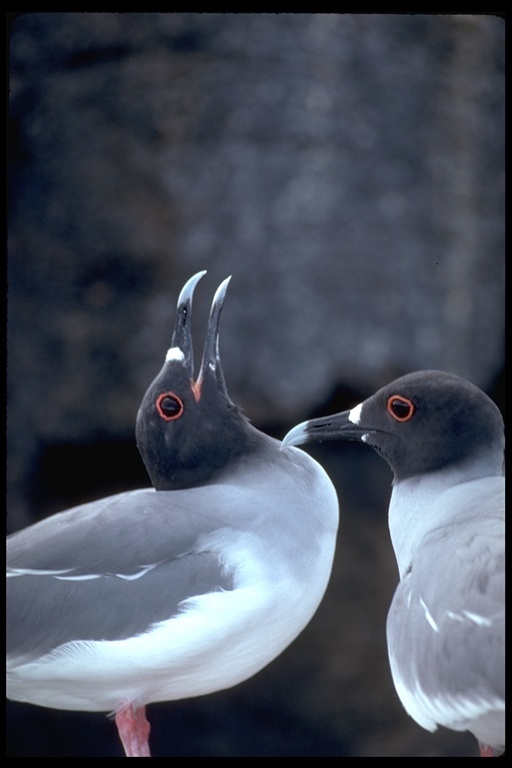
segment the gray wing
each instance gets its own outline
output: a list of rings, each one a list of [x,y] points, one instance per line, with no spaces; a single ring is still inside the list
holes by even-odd
[[[449,725],[481,707],[486,708],[504,698],[504,520],[496,518],[449,526],[430,533],[413,563],[411,571],[398,586],[389,612],[387,629],[390,660],[396,684],[411,692],[420,691],[430,703],[431,710],[428,716],[438,723]]]
[[[225,570],[216,552],[194,551],[199,536],[207,531],[205,520],[182,494],[152,491],[148,489],[107,498],[69,510],[8,537],[8,573],[7,610],[8,652],[14,657],[37,657],[70,640],[105,640],[122,639],[145,631],[152,624],[169,618],[177,613],[180,602],[189,597],[217,590],[233,589],[232,576]]]
[[[158,562],[187,552],[193,545],[200,533],[215,528],[217,516],[208,505],[215,493],[204,494],[204,489],[191,489],[187,491],[158,492],[153,489],[142,489],[100,499],[62,512],[7,537],[7,569],[31,568],[37,570],[73,570],[75,575],[106,572],[123,573],[137,572],[141,565]]]

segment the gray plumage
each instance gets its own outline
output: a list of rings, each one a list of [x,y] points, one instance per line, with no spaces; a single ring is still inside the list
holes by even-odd
[[[306,626],[322,599],[332,567],[338,520],[337,494],[323,469],[299,449],[283,453],[278,442],[255,429],[228,397],[219,356],[218,325],[228,283],[224,280],[214,297],[199,375],[194,379],[191,330],[191,306],[194,287],[204,272],[188,280],[180,295],[172,344],[162,369],[144,395],[136,421],[137,443],[154,487],[115,495],[70,509],[8,537],[8,664],[7,687],[9,698],[53,708],[114,712],[120,735],[128,756],[149,756],[144,708],[147,703],[197,696],[230,687],[250,677],[275,658]]]
[[[389,463],[395,476],[389,510],[390,533],[401,578],[388,613],[387,634],[390,665],[395,686],[406,711],[424,728],[434,731],[439,724],[455,730],[471,730],[480,743],[482,754],[500,754],[504,749],[505,730],[504,613],[504,432],[502,416],[493,401],[472,384],[454,375],[437,371],[420,371],[397,379],[349,411],[303,423],[289,431],[282,445],[293,445],[314,440],[347,439],[361,440],[375,449]]]

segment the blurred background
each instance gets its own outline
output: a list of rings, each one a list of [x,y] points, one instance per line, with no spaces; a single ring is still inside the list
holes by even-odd
[[[150,483],[134,443],[135,414],[145,390],[160,368],[171,337],[177,295],[185,280],[200,269],[209,270],[195,291],[194,328],[198,358],[213,292],[224,277],[233,274],[221,323],[221,355],[230,395],[257,427],[279,438],[298,421],[352,406],[398,375],[421,368],[441,368],[469,378],[503,406],[504,314],[504,20],[492,15],[91,13],[9,13],[10,39],[8,166],[8,531],[78,503]],[[204,698],[149,706],[154,756],[476,756],[476,742],[467,734],[422,731],[403,711],[391,683],[385,643],[385,617],[398,577],[385,520],[392,476],[386,464],[364,445],[331,443],[306,449],[328,470],[339,492],[341,521],[336,561],[328,592],[314,620],[289,649],[253,679],[233,689]],[[67,713],[8,703],[8,756],[121,756],[115,726],[101,713]]]

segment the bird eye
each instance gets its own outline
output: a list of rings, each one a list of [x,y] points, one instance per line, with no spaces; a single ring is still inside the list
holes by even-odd
[[[180,418],[184,410],[184,405],[182,401],[178,396],[171,392],[167,392],[162,394],[157,398],[156,405],[158,411],[161,417],[166,421],[171,421]]]
[[[390,415],[398,422],[404,422],[411,419],[415,411],[415,407],[411,400],[400,395],[392,395],[387,402],[387,409]]]

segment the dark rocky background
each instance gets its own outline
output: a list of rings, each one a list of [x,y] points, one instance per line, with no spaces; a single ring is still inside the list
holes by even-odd
[[[351,406],[394,377],[419,368],[444,368],[469,378],[503,404],[504,258],[504,21],[498,17],[457,15],[90,13],[11,14],[10,56],[8,326],[8,522],[9,531],[76,503],[149,483],[133,442],[134,419],[143,392],[159,369],[170,340],[177,294],[186,279],[201,268],[209,271],[195,292],[195,330],[199,348],[213,291],[225,276],[233,275],[222,319],[222,357],[230,393],[256,425],[280,438],[296,421]],[[385,523],[391,476],[387,466],[365,446],[333,444],[310,448],[336,482],[342,510],[338,552],[330,587],[318,614],[299,639],[265,671],[235,689],[199,699],[150,706],[154,756],[475,756],[475,741],[466,734],[422,731],[402,710],[390,681],[385,644],[385,615],[398,577]],[[68,713],[8,704],[8,756],[120,756],[114,725],[102,714]]]

